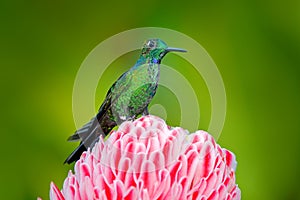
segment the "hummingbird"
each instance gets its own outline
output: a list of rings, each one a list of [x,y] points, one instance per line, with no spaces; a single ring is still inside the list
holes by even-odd
[[[64,163],[70,164],[80,158],[81,154],[89,148],[92,148],[99,139],[101,135],[105,138],[115,126],[120,125],[122,122],[135,119],[141,115],[149,115],[148,106],[155,94],[157,89],[160,75],[160,64],[165,55],[170,52],[187,52],[184,49],[168,47],[166,43],[160,39],[149,39],[143,44],[140,56],[135,65],[119,77],[113,84],[108,91],[105,98],[96,115],[90,121],[68,138],[68,141],[81,141],[79,146],[68,156]]]

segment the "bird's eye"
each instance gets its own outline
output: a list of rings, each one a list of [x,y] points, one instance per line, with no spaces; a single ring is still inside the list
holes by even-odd
[[[149,41],[147,44],[148,47],[153,48],[155,45],[153,41]]]

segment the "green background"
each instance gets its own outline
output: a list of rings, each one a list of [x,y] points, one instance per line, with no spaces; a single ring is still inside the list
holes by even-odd
[[[66,139],[75,129],[72,112],[72,89],[76,74],[82,62],[91,50],[102,41],[115,34],[128,29],[149,26],[164,27],[183,32],[199,42],[208,52],[216,63],[224,81],[227,97],[227,113],[225,125],[218,142],[221,146],[229,149],[235,153],[238,161],[236,177],[244,199],[300,199],[299,183],[300,145],[299,147],[300,131],[299,125],[300,79],[299,75],[300,59],[300,1],[234,1],[199,1],[195,2],[157,1],[116,2],[110,1],[103,2],[89,1],[80,4],[73,1],[0,1],[0,20],[1,70],[0,74],[1,102],[1,178],[0,193],[1,199],[34,199],[38,196],[48,199],[49,184],[52,179],[60,188],[70,166],[61,165],[65,158],[77,144],[67,143]],[[110,84],[125,70],[133,64],[138,52],[134,52],[129,55],[125,55],[115,62],[100,82],[98,87],[96,103],[100,104]],[[206,129],[209,122],[210,112],[210,101],[203,80],[194,77],[194,73],[183,64],[183,73],[191,79],[191,83],[201,95],[201,122],[199,128]],[[166,88],[161,88],[155,100],[163,102],[166,96],[173,96]],[[178,103],[174,97],[174,108],[168,108],[168,116],[175,116]],[[168,55],[165,59],[166,64],[178,59],[175,55]],[[176,125],[178,121],[177,117],[168,119],[169,124]],[[122,63],[122,67],[113,69],[118,63]]]

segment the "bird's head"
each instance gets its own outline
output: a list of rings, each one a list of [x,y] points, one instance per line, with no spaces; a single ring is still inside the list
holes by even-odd
[[[144,44],[142,50],[142,56],[154,63],[160,63],[163,57],[169,52],[186,52],[186,50],[177,48],[168,47],[166,43],[163,41],[159,39],[148,39]]]

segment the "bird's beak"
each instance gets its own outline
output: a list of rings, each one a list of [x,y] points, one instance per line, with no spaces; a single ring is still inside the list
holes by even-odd
[[[166,50],[167,54],[169,52],[188,52],[184,49],[176,48],[170,47],[169,46]]]

